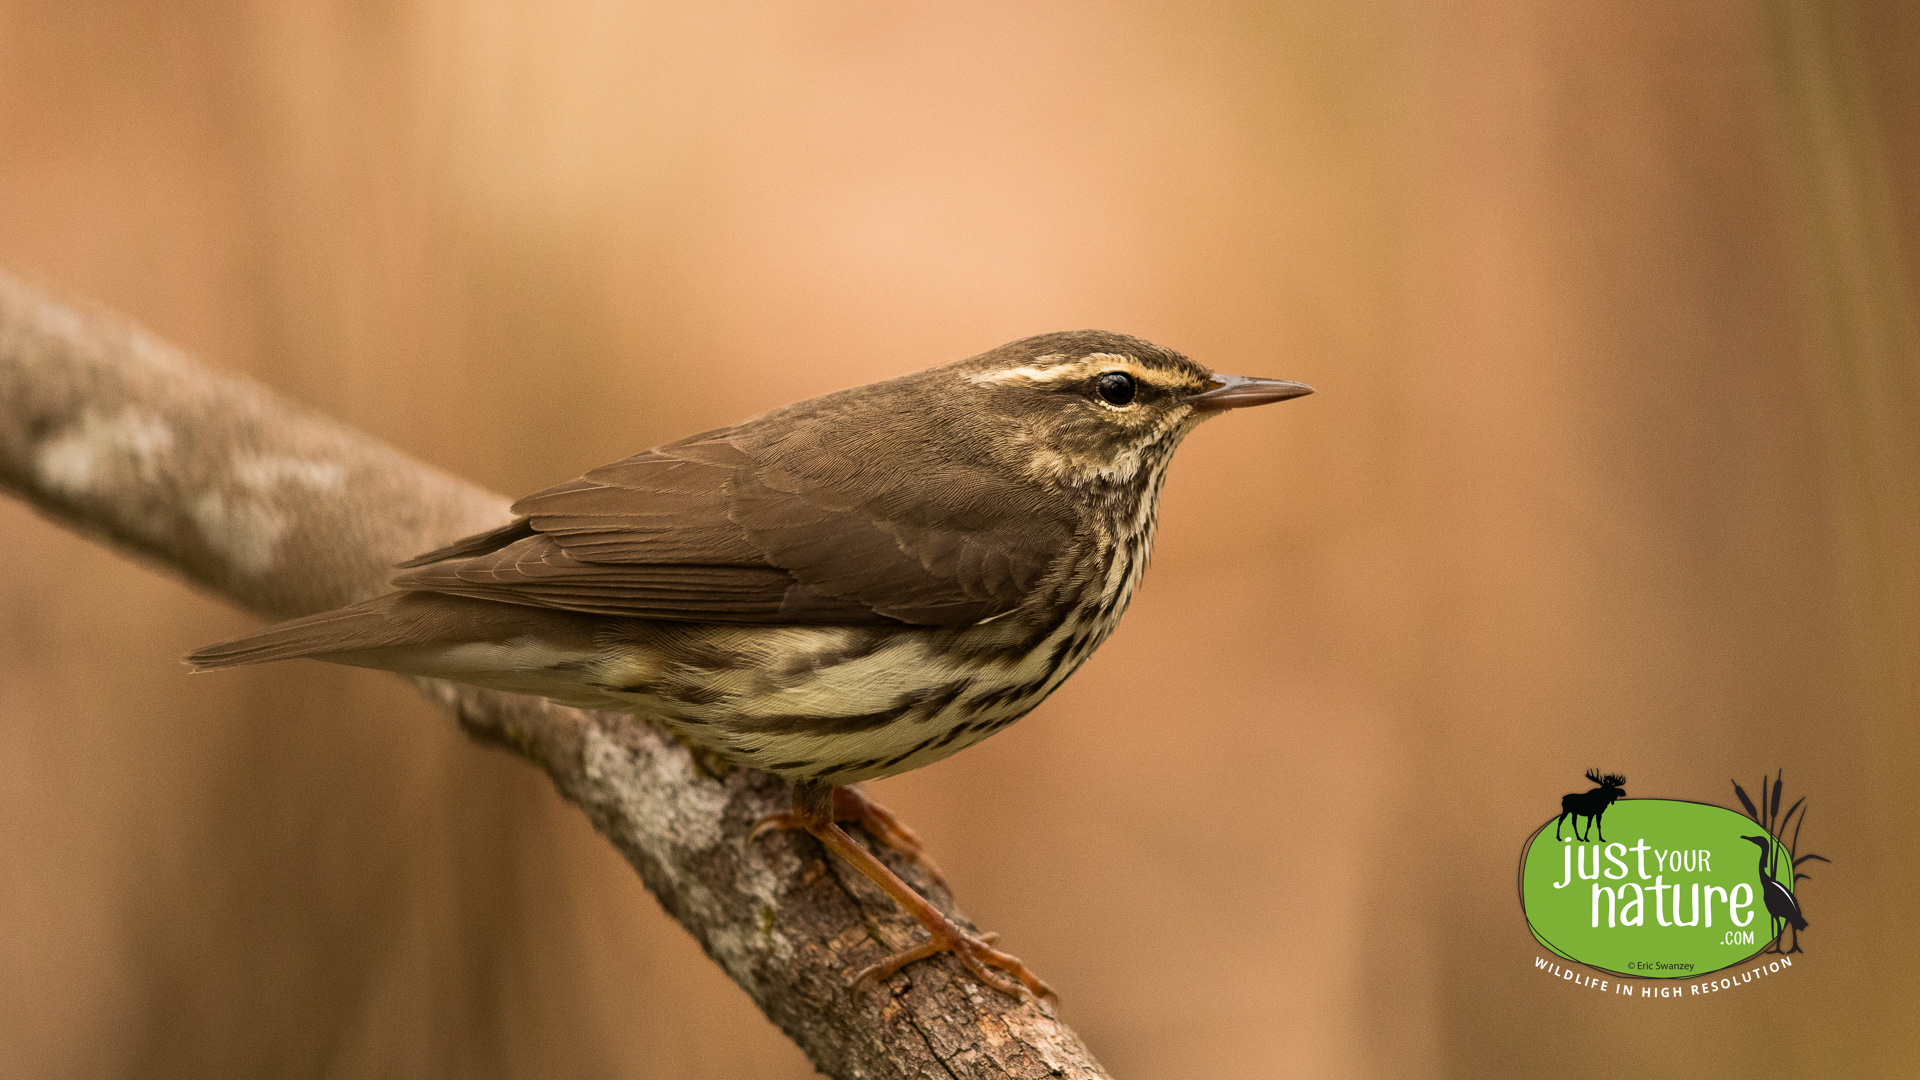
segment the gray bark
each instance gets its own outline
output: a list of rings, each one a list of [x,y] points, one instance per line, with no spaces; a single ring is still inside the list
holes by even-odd
[[[138,554],[251,611],[276,619],[324,610],[381,592],[393,562],[509,519],[506,501],[247,382],[207,370],[120,319],[59,304],[0,274],[0,483],[48,516],[117,549]],[[925,933],[876,888],[799,832],[745,840],[752,821],[786,804],[782,783],[745,769],[716,779],[670,737],[626,714],[572,710],[538,699],[421,679],[422,690],[451,711],[468,734],[520,754],[546,771],[561,795],[585,811],[665,907],[822,1071],[836,1077],[1100,1077],[1106,1073],[1045,1003],[1015,1001],[975,983],[948,956],[915,964],[880,985],[852,987],[848,976]],[[953,911],[950,895],[884,850],[881,856],[940,907]]]

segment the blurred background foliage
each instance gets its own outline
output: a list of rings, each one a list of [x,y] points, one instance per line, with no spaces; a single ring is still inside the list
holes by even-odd
[[[69,296],[123,311],[215,366],[247,374],[496,490],[520,494],[653,444],[815,394],[964,356],[1032,332],[1091,326],[1143,334],[1225,371],[1307,380],[1317,397],[1208,426],[1183,451],[1167,489],[1157,563],[1117,636],[1033,717],[952,761],[877,786],[930,840],[970,912],[1063,991],[1064,1013],[1120,1076],[1611,1076],[1627,1061],[1675,1076],[1910,1075],[1920,1063],[1920,965],[1913,954],[1920,465],[1912,252],[1920,251],[1920,8],[1897,2],[1056,3],[494,0],[0,0],[0,264]],[[803,1077],[808,1065],[663,915],[608,846],[523,763],[473,745],[393,679],[306,663],[187,679],[175,657],[250,620],[0,502],[0,1076]],[[1704,1000],[1657,1004],[1576,990],[1541,977],[1513,891],[1519,845],[1593,765],[1627,774],[1629,794],[1729,802],[1728,780],[1780,767],[1813,809],[1803,844],[1834,859],[1801,893],[1812,926],[1792,975]]]

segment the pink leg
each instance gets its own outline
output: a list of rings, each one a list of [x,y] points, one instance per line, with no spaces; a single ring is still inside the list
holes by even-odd
[[[894,955],[858,973],[855,983],[886,977],[910,963],[950,950],[979,981],[1016,998],[1023,987],[1036,996],[1055,997],[1051,988],[1016,957],[991,947],[992,935],[971,935],[954,923],[835,823],[840,820],[857,821],[880,841],[924,865],[938,880],[939,872],[925,856],[915,835],[890,813],[853,786],[832,788],[831,801],[809,797],[806,789],[796,787],[793,811],[770,815],[754,825],[751,837],[773,828],[804,828],[878,885],[929,931],[929,941]],[[1018,984],[1002,976],[1000,970],[1012,975]]]

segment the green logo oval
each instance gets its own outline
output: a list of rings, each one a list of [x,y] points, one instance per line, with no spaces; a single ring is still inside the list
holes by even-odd
[[[1520,869],[1521,902],[1535,939],[1558,956],[1610,973],[1642,978],[1691,978],[1744,962],[1768,947],[1779,934],[1782,922],[1768,911],[1768,890],[1791,892],[1794,875],[1790,854],[1754,821],[1732,810],[1701,803],[1655,799],[1620,799],[1604,811],[1604,843],[1597,830],[1587,829],[1583,840],[1558,818],[1544,823],[1527,842]]]

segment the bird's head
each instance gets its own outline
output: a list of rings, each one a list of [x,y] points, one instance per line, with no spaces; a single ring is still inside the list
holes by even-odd
[[[959,376],[967,396],[994,420],[1005,461],[1033,478],[1080,486],[1128,485],[1157,473],[1183,436],[1201,421],[1226,410],[1284,400],[1312,393],[1311,388],[1295,382],[1218,374],[1176,352],[1127,335],[1096,331],[1052,333],[1023,339],[944,369]]]
[[[1770,849],[1771,845],[1771,838],[1756,836],[1746,836],[1744,835],[1740,838],[1754,843],[1764,850]]]

